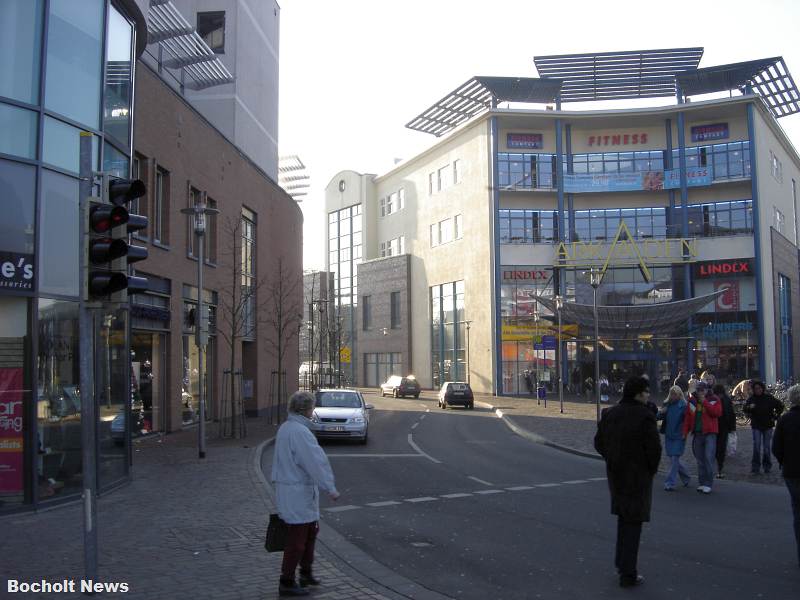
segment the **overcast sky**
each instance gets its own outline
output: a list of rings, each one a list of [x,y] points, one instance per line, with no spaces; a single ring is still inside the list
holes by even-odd
[[[408,121],[474,75],[536,77],[533,56],[556,54],[702,46],[706,49],[700,67],[782,55],[798,86],[800,82],[800,3],[796,0],[705,0],[673,0],[666,4],[637,1],[604,1],[541,2],[530,0],[495,0],[485,3],[460,0],[406,0],[401,2],[377,0],[278,0],[281,6],[280,61],[280,154],[299,154],[312,176],[312,189],[304,203],[304,267],[324,268],[323,223],[325,185],[342,169],[381,174],[392,166],[395,158],[410,158],[435,142],[437,137],[404,128]],[[800,114],[779,119],[796,148],[800,148]],[[652,100],[658,104],[675,103],[666,98]]]

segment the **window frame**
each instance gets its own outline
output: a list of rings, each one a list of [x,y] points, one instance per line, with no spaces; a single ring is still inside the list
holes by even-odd
[[[225,54],[226,32],[226,23],[227,25],[226,11],[198,11],[196,15],[196,27],[197,33],[215,54]],[[204,34],[200,25],[200,17],[219,18],[220,14],[222,18],[222,24],[221,28],[222,34],[222,40],[221,49],[219,49],[210,43],[206,38],[206,36],[219,30],[219,27],[206,31]]]

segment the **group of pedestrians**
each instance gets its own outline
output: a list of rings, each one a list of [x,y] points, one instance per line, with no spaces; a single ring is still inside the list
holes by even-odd
[[[675,490],[679,478],[684,487],[689,485],[691,477],[681,461],[689,434],[692,434],[692,449],[698,465],[698,493],[711,494],[715,477],[722,477],[728,437],[736,428],[733,404],[723,386],[709,381],[713,376],[705,373],[699,379],[681,372],[660,410],[650,400],[649,384],[646,378],[634,377],[626,381],[620,403],[603,411],[594,440],[595,447],[606,463],[611,500],[611,511],[618,519],[615,563],[622,588],[642,584],[643,578],[637,571],[637,559],[642,523],[649,521],[652,498],[652,483],[658,467],[662,451],[657,422],[662,421],[661,432],[665,435],[664,451],[670,459],[670,468],[663,485],[666,492]],[[784,406],[765,391],[764,383],[752,382],[752,394],[744,406],[753,422],[753,472],[758,474],[760,465],[767,474],[771,467],[770,450],[778,460],[791,498],[799,567],[800,563],[800,385],[792,386],[787,394],[793,408],[775,424]]]

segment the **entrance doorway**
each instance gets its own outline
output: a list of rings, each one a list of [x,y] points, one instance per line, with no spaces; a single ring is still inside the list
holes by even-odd
[[[131,337],[131,381],[133,392],[131,415],[131,436],[135,436],[165,430],[165,386],[166,382],[165,361],[166,343],[164,334],[133,330]]]

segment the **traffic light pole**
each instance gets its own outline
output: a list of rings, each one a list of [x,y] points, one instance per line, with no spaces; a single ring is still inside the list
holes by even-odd
[[[97,521],[96,437],[95,432],[97,418],[94,389],[93,348],[94,337],[93,316],[84,291],[88,289],[88,261],[82,249],[79,258],[81,296],[79,308],[79,376],[81,407],[81,427],[83,499],[83,523],[85,580],[97,580],[98,548]],[[93,180],[92,157],[92,134],[81,131],[80,136],[80,193],[79,204],[81,217],[79,221],[80,249],[84,248],[84,237],[89,235],[88,226],[89,198],[92,194]]]

